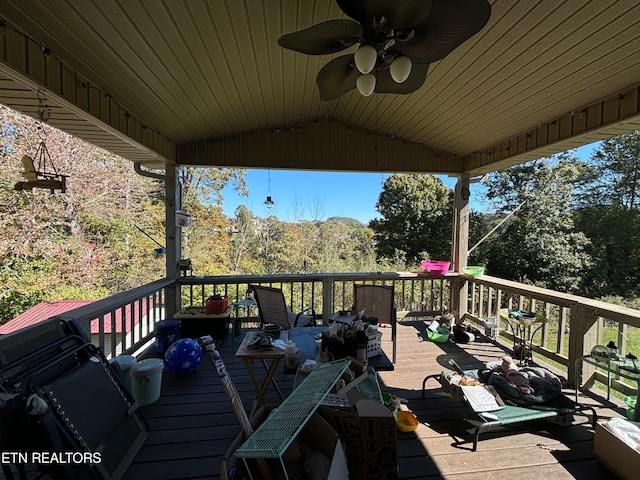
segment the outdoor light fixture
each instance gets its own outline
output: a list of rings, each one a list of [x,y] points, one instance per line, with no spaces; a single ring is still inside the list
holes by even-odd
[[[412,63],[409,57],[405,56],[397,56],[392,62],[390,66],[390,74],[393,80],[398,83],[403,83],[409,76],[411,72]]]
[[[364,44],[360,46],[354,55],[355,64],[359,72],[366,75],[370,73],[376,65],[378,57],[378,53],[375,47],[371,45]]]
[[[368,74],[364,74],[359,76],[356,80],[356,85],[360,93],[364,96],[370,96],[373,92],[375,88],[376,84],[376,78],[374,74],[370,73]]]
[[[272,197],[271,196],[267,196],[265,201],[264,203],[267,207],[268,208],[272,208],[275,203],[272,199]]]
[[[267,171],[268,179],[268,188],[267,195],[266,199],[264,203],[268,209],[270,209],[274,206],[275,202],[273,201],[271,196],[270,193],[270,187],[271,183],[270,170]]]

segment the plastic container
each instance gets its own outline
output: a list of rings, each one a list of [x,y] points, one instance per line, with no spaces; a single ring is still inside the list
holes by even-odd
[[[427,329],[427,333],[428,339],[434,342],[440,343],[444,343],[448,341],[450,333],[448,329],[444,327],[438,327],[436,333],[431,330]]]
[[[207,315],[217,314],[215,315],[224,314],[228,307],[228,296],[221,296],[217,295],[208,298],[205,302],[205,310]]]
[[[159,354],[164,354],[168,349],[171,344],[180,339],[180,335],[181,319],[165,319],[156,323],[155,330],[155,352]]]
[[[450,265],[450,262],[446,261],[428,260],[423,260],[421,263],[422,269],[426,272],[433,274],[444,275],[448,273]]]
[[[485,270],[485,266],[468,266],[463,268],[463,272],[467,275],[471,276],[476,277],[484,275]]]
[[[415,431],[418,427],[419,423],[416,416],[410,411],[402,410],[398,410],[396,413],[396,424],[398,429],[403,432],[411,432]]]
[[[120,355],[110,360],[110,364],[116,364],[119,372],[119,376],[122,381],[131,393],[132,391],[132,386],[130,372],[131,369],[137,362],[135,357],[131,355]]]
[[[133,397],[140,406],[148,405],[154,402],[160,397],[162,377],[162,373],[164,366],[163,360],[156,358],[149,358],[138,362],[131,368],[130,372]]]
[[[627,396],[623,399],[627,405],[627,411],[626,413],[627,419],[634,421],[639,421],[635,419],[634,418],[635,410],[637,406],[637,396]]]
[[[298,368],[300,359],[300,350],[293,341],[287,340],[285,344],[285,365],[286,369],[290,371],[294,371]]]

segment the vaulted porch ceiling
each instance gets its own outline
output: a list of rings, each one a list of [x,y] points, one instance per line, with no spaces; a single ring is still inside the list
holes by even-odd
[[[640,128],[640,5],[636,0],[492,1],[492,16],[485,28],[444,59],[431,65],[424,86],[411,95],[374,95],[364,98],[355,90],[331,102],[320,101],[314,78],[323,65],[336,55],[308,56],[278,47],[277,37],[326,20],[346,18],[333,0],[85,0],[0,0],[0,102],[36,117],[38,89],[45,93],[51,110],[51,124],[150,168],[163,168],[165,163],[197,165],[333,170],[480,174]]]

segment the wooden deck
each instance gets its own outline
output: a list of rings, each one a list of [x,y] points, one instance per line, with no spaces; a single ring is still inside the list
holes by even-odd
[[[617,478],[598,463],[593,454],[593,432],[587,417],[578,417],[571,427],[561,427],[542,420],[482,435],[477,453],[471,451],[471,432],[474,416],[462,403],[442,393],[436,382],[428,383],[425,400],[421,398],[421,387],[424,376],[446,369],[446,359],[454,357],[463,368],[478,368],[486,362],[497,360],[507,347],[497,345],[482,336],[469,345],[438,344],[423,340],[425,323],[419,320],[401,322],[398,327],[398,356],[395,372],[380,372],[379,377],[383,390],[407,399],[409,407],[417,416],[421,424],[415,433],[398,433],[398,457],[400,479],[493,479],[535,478],[607,480]],[[219,378],[206,357],[193,373],[180,377],[164,372],[161,397],[156,403],[141,408],[151,428],[149,438],[128,470],[125,479],[218,479],[222,457],[240,430],[239,423]],[[250,408],[255,391],[243,364],[233,356],[241,340],[229,337],[220,348],[230,376],[241,396],[245,407]],[[598,417],[623,416],[625,411],[597,395],[581,396],[581,401],[598,405]],[[291,390],[294,377],[281,371],[276,379],[285,394]],[[390,329],[383,329],[383,349],[391,353]]]

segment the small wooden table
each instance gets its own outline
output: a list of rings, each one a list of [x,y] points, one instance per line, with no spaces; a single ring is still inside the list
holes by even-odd
[[[275,381],[274,376],[280,362],[284,357],[284,350],[276,347],[252,350],[248,348],[249,343],[255,339],[259,331],[257,330],[251,330],[246,333],[235,355],[238,358],[242,359],[256,390],[256,396],[251,411],[251,415],[261,405],[265,404],[265,397],[269,389],[269,385],[273,385],[274,389],[282,401],[284,397]],[[253,368],[253,361],[259,361],[262,365],[266,375],[260,382]],[[280,332],[280,338],[285,342],[287,338],[288,332],[284,330]]]
[[[274,378],[281,361],[284,357],[284,350],[274,347],[254,350],[248,349],[248,345],[256,336],[259,330],[250,330],[246,334],[235,354],[236,358],[242,359],[256,390],[256,396],[251,410],[252,414],[260,405],[265,404],[265,397],[271,384],[282,401],[284,397]],[[318,327],[293,327],[290,331],[282,330],[279,338],[285,341],[289,338],[300,348],[300,365],[309,359],[315,359],[317,355],[317,349],[316,336],[326,330],[326,326]],[[383,351],[380,355],[368,359],[368,364],[378,371],[393,371],[395,367]],[[258,361],[266,373],[260,382],[253,366],[253,361]]]

